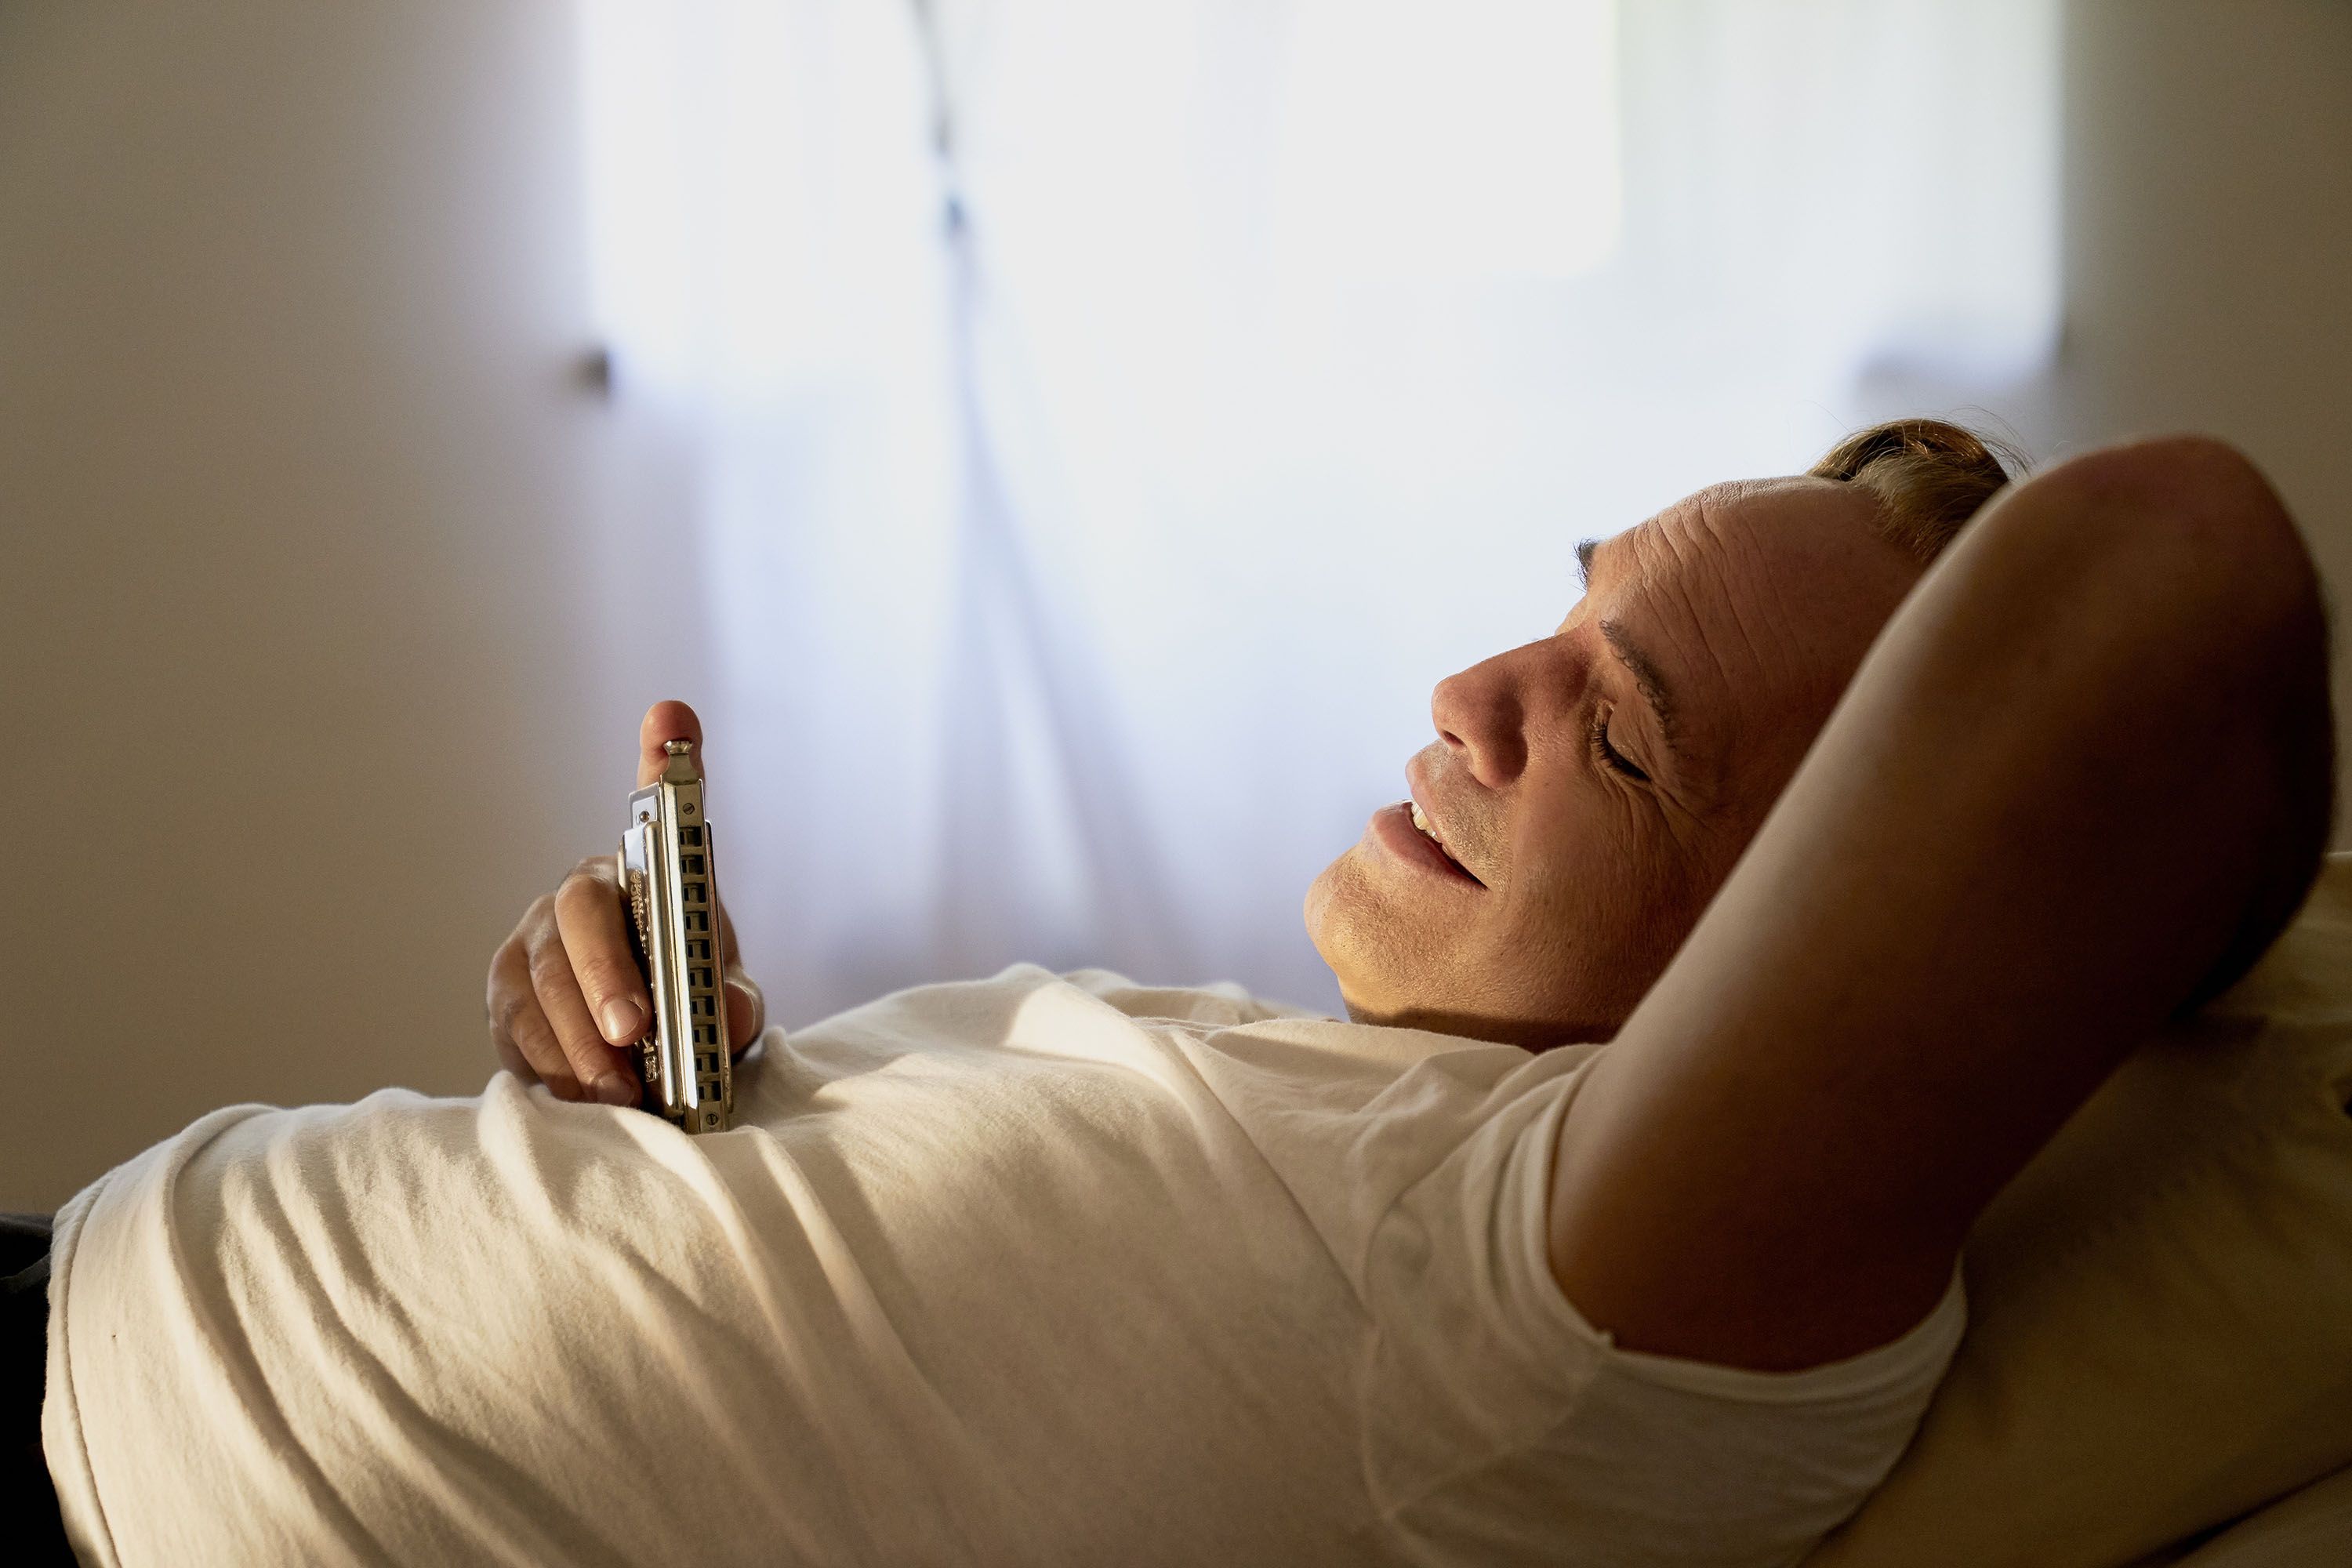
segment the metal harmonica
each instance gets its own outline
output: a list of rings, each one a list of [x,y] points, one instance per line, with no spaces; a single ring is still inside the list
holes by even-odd
[[[704,809],[704,781],[687,740],[667,742],[667,762],[658,780],[629,795],[629,821],[617,857],[620,883],[629,909],[638,960],[652,995],[653,1023],[636,1045],[644,1109],[661,1114],[690,1134],[727,1130],[732,1119],[732,1088],[723,981],[726,959],[713,868],[711,832]]]

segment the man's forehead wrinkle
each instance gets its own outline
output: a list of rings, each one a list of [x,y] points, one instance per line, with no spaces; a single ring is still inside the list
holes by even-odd
[[[1583,540],[1575,549],[1580,580],[1588,593],[1592,587],[1596,575],[1612,582],[1629,577],[1638,578],[1643,569],[1640,546],[1644,536],[1655,531],[1658,520],[1652,519],[1610,536]]]
[[[1753,683],[1742,670],[1761,668],[1769,655],[1749,623],[1734,586],[1737,557],[1754,551],[1756,543],[1730,515],[1739,494],[1734,486],[1717,486],[1696,494],[1661,516],[1650,532],[1654,569],[1647,573],[1645,601],[1672,634],[1665,639],[1687,676],[1685,700],[1704,691],[1692,716],[1708,734],[1704,758],[1717,774],[1713,788],[1720,792],[1748,717],[1735,695]]]
[[[1687,500],[1609,541],[1598,563],[1603,598],[1595,604],[1595,628],[1654,712],[1688,795],[1685,804],[1699,814],[1721,794],[1725,757],[1720,723],[1722,674],[1711,667],[1714,655],[1699,639],[1705,624],[1693,578],[1702,571],[1707,552],[1696,547],[1690,532],[1692,504]]]
[[[1738,521],[1739,503],[1778,487],[1763,482],[1721,486],[1696,498],[1709,542],[1716,546],[1704,563],[1720,611],[1712,616],[1693,615],[1697,630],[1727,690],[1740,689],[1734,668],[1745,668],[1768,685],[1787,675],[1796,648],[1803,644],[1803,628],[1790,619],[1790,605],[1751,514],[1748,524]],[[1732,721],[1748,717],[1735,703]],[[1740,592],[1743,583],[1756,591]]]
[[[1728,526],[1711,490],[1694,495],[1684,513],[1690,520],[1685,528],[1660,528],[1660,542],[1672,559],[1672,570],[1657,574],[1664,584],[1669,584],[1679,606],[1701,639],[1702,647],[1716,663],[1717,674],[1728,675],[1728,668],[1711,644],[1712,618],[1703,612],[1703,597],[1729,602],[1737,597],[1730,592],[1727,557],[1737,549],[1736,529]]]
[[[1677,579],[1689,571],[1707,565],[1706,544],[1717,532],[1710,508],[1709,492],[1702,490],[1675,504],[1623,536],[1629,547],[1634,552],[1640,574],[1653,582]]]

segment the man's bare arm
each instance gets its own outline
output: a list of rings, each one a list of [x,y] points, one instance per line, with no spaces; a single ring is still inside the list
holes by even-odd
[[[2325,621],[2309,559],[2277,499],[2245,460],[2216,443],[2181,438],[2091,454],[2004,494],[1963,535],[1895,616],[1780,802],[1687,942],[1596,1068],[1566,1120],[1553,1178],[1552,1268],[1570,1301],[1628,1348],[1780,1370],[1836,1360],[1893,1339],[1930,1310],[1978,1214],[2135,1044],[2179,1006],[2248,928],[2285,918],[2325,841],[2326,754],[2292,739],[2327,721]]]

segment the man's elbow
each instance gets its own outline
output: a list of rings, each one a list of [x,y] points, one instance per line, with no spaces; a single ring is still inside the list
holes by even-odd
[[[1977,525],[1949,563],[2006,610],[1995,613],[2000,630],[2032,651],[2023,661],[2040,678],[2084,682],[2077,719],[2166,752],[2199,747],[2214,777],[2232,780],[2226,808],[2217,803],[2212,833],[2239,846],[2227,858],[2243,868],[2235,934],[2191,999],[2200,1003],[2235,981],[2283,928],[2307,892],[2332,831],[2336,770],[2326,609],[2313,558],[2282,500],[2252,463],[2231,445],[2203,436],[2173,436],[2101,449],[2059,464],[2005,494]]]
[[[2235,984],[2285,925],[2306,895],[2333,829],[2336,767],[2327,612],[2320,577],[2307,545],[2280,497],[2247,456],[2223,441],[2200,436],[2173,436],[2089,453],[2042,476],[2059,485],[2105,569],[2136,580],[2147,634],[2178,641],[2202,674],[2200,698],[2217,719],[2207,731],[2259,752],[2269,787],[2243,802],[2259,838],[2258,870],[2234,936],[2189,1000],[2193,1007]]]
[[[2152,596],[2150,609],[2212,616],[2215,637],[2231,637],[2257,661],[2326,662],[2326,621],[2319,577],[2308,549],[2281,498],[2251,459],[2231,444],[2205,435],[2173,435],[2108,447],[2074,458],[2042,474],[2025,489],[2042,491],[2075,545],[2098,556],[2103,572],[2130,578]]]

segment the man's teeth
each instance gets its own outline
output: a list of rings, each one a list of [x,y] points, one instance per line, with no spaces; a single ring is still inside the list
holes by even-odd
[[[1444,857],[1474,880],[1483,882],[1453,855],[1436,831],[1434,826],[1423,812],[1417,803],[1408,802],[1410,817],[1413,826],[1437,847]]]

